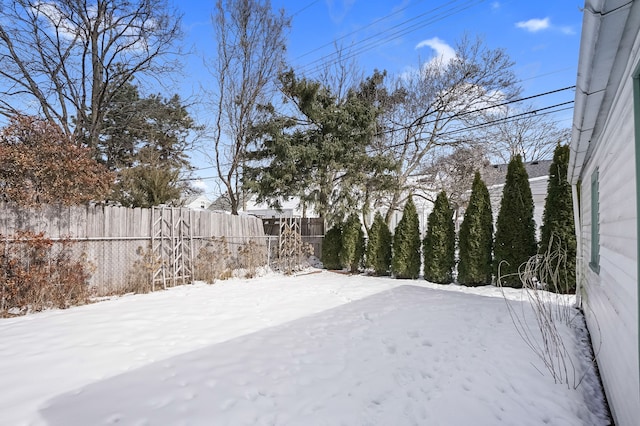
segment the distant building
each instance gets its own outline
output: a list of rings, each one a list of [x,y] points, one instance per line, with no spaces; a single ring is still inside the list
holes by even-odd
[[[200,210],[208,209],[212,202],[205,195],[201,194],[197,194],[189,197],[183,200],[183,206],[187,208],[194,209],[202,209]]]

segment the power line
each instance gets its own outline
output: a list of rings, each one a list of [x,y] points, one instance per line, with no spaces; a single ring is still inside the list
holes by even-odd
[[[447,132],[439,133],[438,136],[444,136],[494,125],[513,121],[519,118],[530,115],[544,115],[552,113],[555,113],[571,109],[572,108],[565,108],[553,111],[549,111],[551,109],[566,105],[573,104],[575,101],[569,101],[561,103],[514,115],[475,125],[453,130]],[[414,143],[414,141],[405,141],[395,144],[389,145],[384,147],[385,150],[395,148]],[[542,114],[537,114],[543,111],[548,111]]]
[[[377,19],[366,25],[348,33],[331,41],[313,49],[295,58],[296,59],[300,59],[309,55],[328,46],[333,45],[339,41],[344,39],[350,36],[365,30],[380,22],[390,18],[398,14],[415,5],[420,3],[425,0],[422,0],[415,3],[401,8],[392,13]]]
[[[291,16],[294,17],[298,15],[304,11],[311,7],[320,1],[321,0],[315,0],[300,9],[292,14]]]
[[[545,96],[573,89],[577,86],[573,85],[532,95],[485,107],[452,115],[440,120],[446,120],[484,111]],[[556,107],[573,103],[573,101],[563,103],[554,105],[549,107],[545,107],[515,115],[480,124],[465,128],[454,130],[450,132],[457,132],[464,131],[492,124],[498,124],[504,122],[512,121],[516,118],[530,114],[545,115],[549,113],[536,114]],[[376,133],[375,136],[381,136],[389,133],[411,129],[414,126],[405,126],[398,128],[385,130]],[[213,165],[200,168],[195,168],[191,171],[198,171],[214,169],[218,166]],[[201,179],[218,179],[218,175],[205,178],[189,178],[183,180],[185,181],[193,181]],[[398,147],[405,143],[389,146],[388,148]],[[435,122],[432,120],[423,124],[429,124]],[[446,135],[451,133],[443,133],[439,135]],[[561,110],[551,112],[551,113],[560,112]]]
[[[531,115],[535,115],[539,116],[552,114],[572,109],[572,107],[568,107],[555,110],[552,111],[552,109],[572,104],[575,102],[573,101],[568,101],[522,113],[471,126],[453,130],[439,134],[439,136],[444,136],[462,132],[514,121],[519,118]],[[218,176],[207,176],[209,177],[185,178],[180,181],[192,181],[218,179]],[[385,150],[396,148],[412,143],[407,141],[408,142],[402,142],[390,145],[384,147]],[[240,170],[239,173],[243,173]]]
[[[422,124],[427,124],[459,117],[484,111],[528,100],[572,89],[576,87],[575,85],[549,91],[521,98],[516,99],[495,105],[492,105],[470,111],[466,111],[454,114],[448,117],[441,118],[438,120],[427,121]],[[380,135],[397,131],[407,130],[414,127],[412,124],[404,127],[386,130],[376,133],[376,135]]]
[[[385,30],[381,31],[355,43],[348,54],[341,58],[339,53],[335,52],[321,57],[299,68],[304,71],[306,69],[308,73],[313,74],[327,65],[330,65],[339,61],[350,59],[376,47],[381,46],[426,26],[436,23],[486,1],[487,0],[470,0],[463,4],[454,6],[437,14],[432,16],[435,12],[446,7],[458,0],[453,0],[429,11],[404,21]],[[429,14],[428,18],[415,23],[405,28],[400,28],[407,25],[406,24]],[[392,30],[397,30],[381,40],[374,40],[381,37]],[[352,48],[359,45],[363,45],[355,49]]]

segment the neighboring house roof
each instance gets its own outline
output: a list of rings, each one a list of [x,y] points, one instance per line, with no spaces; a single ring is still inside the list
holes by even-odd
[[[552,161],[553,160],[538,160],[540,161],[526,162],[524,165],[530,180],[541,177],[548,176]],[[492,177],[491,185],[501,185],[505,184],[508,164],[500,164],[498,165],[492,165],[496,172]]]
[[[183,199],[183,205],[188,208],[197,209],[207,209],[212,202],[205,195],[201,194],[196,194]]]

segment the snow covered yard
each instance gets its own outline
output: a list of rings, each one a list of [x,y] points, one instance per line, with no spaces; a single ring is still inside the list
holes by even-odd
[[[98,425],[102,424],[161,425],[600,425],[605,415],[592,377],[576,390],[554,382],[544,366],[519,337],[499,290],[492,287],[470,289],[426,283],[321,272],[293,277],[271,275],[257,279],[185,286],[146,295],[134,295],[62,311],[53,311],[0,321],[0,425]],[[577,353],[581,353],[572,330],[561,328],[566,340]],[[521,291],[508,291],[509,299],[520,299]],[[518,310],[524,302],[511,301]]]

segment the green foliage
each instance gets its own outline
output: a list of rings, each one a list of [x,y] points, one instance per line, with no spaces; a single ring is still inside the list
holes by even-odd
[[[280,208],[280,201],[292,197],[299,197],[304,205],[313,206],[317,212],[331,223],[337,223],[363,203],[372,188],[382,187],[388,183],[385,172],[393,168],[393,164],[386,156],[369,154],[368,149],[374,138],[379,110],[374,101],[367,94],[382,84],[382,75],[378,73],[363,83],[359,89],[350,91],[342,100],[317,81],[296,78],[292,70],[281,75],[281,83],[286,102],[291,102],[296,109],[297,117],[284,116],[277,113],[272,105],[263,107],[263,116],[261,121],[253,130],[257,148],[248,154],[248,160],[256,166],[246,168],[243,183],[248,190],[256,194],[259,202],[266,201],[273,207]]]
[[[128,83],[121,87],[108,105],[104,118],[102,135],[97,154],[98,159],[118,174],[117,184],[111,198],[125,206],[132,207],[146,207],[178,201],[185,192],[190,192],[190,188],[181,177],[181,173],[190,169],[187,152],[191,145],[186,141],[190,132],[199,129],[176,94],[168,100],[159,95],[152,95],[146,98],[140,97],[136,86]]]
[[[458,282],[463,285],[472,286],[490,284],[492,275],[493,226],[493,217],[489,192],[479,173],[476,172],[469,201],[459,233],[459,243]]]
[[[520,155],[511,160],[508,166],[505,185],[503,191],[501,205],[496,224],[494,256],[494,267],[497,277],[503,285],[518,288],[523,287],[518,273],[520,266],[528,261],[531,257],[536,255],[537,247],[535,236],[535,224],[533,216],[534,209],[533,200],[527,173]]]
[[[344,268],[340,258],[340,253],[342,249],[342,224],[337,224],[327,231],[323,239],[322,248],[322,260],[324,268],[332,270],[340,270]]]
[[[391,264],[392,273],[396,278],[405,279],[415,279],[419,277],[421,263],[420,252],[420,243],[419,220],[415,206],[410,196],[405,205],[402,218],[396,227],[393,244],[392,266]]]
[[[368,234],[368,240],[366,252],[366,266],[373,269],[376,275],[388,275],[390,270],[392,255],[392,236],[390,231],[380,212],[376,212],[373,223]]]
[[[359,267],[362,263],[365,249],[364,234],[360,220],[356,214],[351,214],[348,218],[343,227],[342,234],[342,245],[339,256],[342,264],[347,266],[352,273],[357,272]]]
[[[434,204],[434,207],[428,218],[428,225],[426,235],[423,242],[424,268],[424,275],[425,279],[431,282],[442,284],[447,284],[452,282],[452,275],[455,264],[455,227],[452,216],[453,212],[450,206],[446,193],[442,190],[438,195]]]
[[[553,160],[549,172],[549,179],[542,224],[540,253],[544,255],[557,252],[553,257],[554,263],[549,267],[559,273],[557,287],[553,286],[547,286],[549,290],[564,293],[574,293],[576,289],[576,242],[571,187],[567,179],[567,173],[569,158],[569,147],[565,145],[558,145],[555,150]],[[545,283],[551,283],[551,277],[546,274],[539,278]]]

